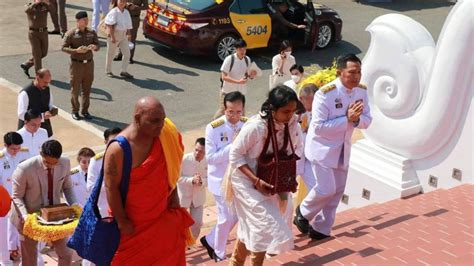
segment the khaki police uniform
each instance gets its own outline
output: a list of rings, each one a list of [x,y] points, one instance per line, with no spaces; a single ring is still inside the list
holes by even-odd
[[[142,10],[146,10],[148,7],[148,0],[127,0],[127,2],[135,5],[139,7],[137,7],[133,10],[129,8],[128,9],[130,13],[132,21],[131,40],[136,45],[136,41],[138,29],[140,25],[140,15]],[[136,46],[133,47],[135,48],[131,50],[131,53],[130,60],[133,60],[134,54],[134,53]]]
[[[23,64],[28,68],[32,67],[34,65],[36,71],[42,68],[42,58],[46,57],[48,50],[48,42],[47,19],[47,14],[50,10],[49,4],[42,3],[31,3],[26,6],[25,13],[27,14],[29,30],[28,36],[32,49],[32,58],[31,58]]]
[[[67,32],[67,19],[65,11],[66,0],[50,0],[50,11],[51,19],[53,23],[54,27],[54,31],[59,31],[63,33]],[[59,16],[59,21],[58,19]]]
[[[71,95],[72,113],[78,113],[80,108],[79,97],[80,91],[82,94],[82,114],[88,113],[88,110],[90,102],[90,96],[91,88],[94,77],[94,71],[93,52],[89,51],[85,53],[77,53],[76,49],[81,46],[87,46],[93,44],[99,48],[98,36],[97,36],[96,32],[89,28],[87,28],[83,31],[79,31],[78,27],[69,31],[65,34],[64,41],[62,48],[63,51],[71,55],[70,72]]]

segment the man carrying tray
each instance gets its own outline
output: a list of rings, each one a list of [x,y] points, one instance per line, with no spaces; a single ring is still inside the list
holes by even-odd
[[[73,190],[73,185],[70,178],[70,164],[69,159],[61,157],[62,151],[62,146],[57,140],[47,140],[41,147],[40,155],[31,158],[19,164],[13,175],[13,200],[17,207],[20,213],[17,210],[12,217],[12,223],[16,225],[20,233],[23,233],[24,222],[29,214],[39,212],[42,208],[59,204],[63,193],[69,205],[77,203]],[[37,241],[34,240],[24,235],[21,242],[22,266],[37,265]],[[71,265],[72,261],[72,251],[66,246],[67,238],[51,242],[58,256],[58,266]]]

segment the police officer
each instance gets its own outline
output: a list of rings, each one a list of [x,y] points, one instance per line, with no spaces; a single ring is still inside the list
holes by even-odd
[[[234,212],[231,212],[225,202],[224,196],[221,191],[221,186],[224,175],[229,163],[229,155],[231,144],[243,125],[248,119],[242,116],[244,111],[245,101],[245,97],[241,92],[235,91],[225,95],[224,100],[224,115],[207,125],[206,130],[206,141],[205,145],[206,155],[206,159],[208,163],[208,189],[214,196],[217,207],[218,216],[216,225],[209,234],[200,239],[203,246],[207,249],[209,256],[217,262],[225,259],[225,255],[227,240],[230,232],[234,227],[237,222],[237,218]]]
[[[136,41],[138,29],[140,25],[140,14],[142,10],[147,10],[148,6],[148,0],[127,0],[127,3],[126,8],[128,9],[131,16],[132,24],[131,36],[131,40],[130,40],[134,45],[130,52],[130,64],[131,64],[135,63],[133,59],[136,46]],[[114,61],[121,61],[122,59],[122,55],[120,50],[118,54],[114,59]]]
[[[30,157],[29,154],[28,149],[21,147],[23,140],[20,134],[16,132],[7,132],[3,138],[5,147],[0,152],[0,185],[3,185],[12,197],[12,175],[18,164]],[[2,235],[2,240],[0,240],[0,253],[6,248],[10,251],[10,257],[16,260],[19,256],[19,252],[18,250],[20,245],[18,232],[15,226],[7,220],[6,239]],[[4,247],[4,242],[8,242],[7,247]],[[0,261],[0,263],[7,263],[4,261]],[[8,219],[6,218],[0,218],[1,219]]]
[[[46,57],[48,50],[48,43],[47,20],[47,14],[50,10],[49,4],[49,0],[34,0],[34,2],[30,3],[26,6],[25,13],[27,14],[29,29],[28,37],[32,48],[32,57],[28,60],[20,65],[26,75],[30,78],[29,70],[34,64],[36,72],[37,71],[42,68],[42,58]]]
[[[64,35],[67,31],[67,19],[65,11],[66,0],[49,0],[50,4],[50,11],[51,19],[53,23],[54,27],[54,30],[49,32],[49,34],[59,34],[63,37]],[[59,22],[58,19],[58,14],[59,16]]]
[[[80,108],[79,97],[81,91],[82,107],[81,112],[85,119],[91,119],[92,117],[89,113],[90,96],[91,88],[94,77],[94,68],[93,55],[92,51],[99,51],[99,46],[98,37],[95,31],[87,27],[88,23],[87,11],[80,11],[76,13],[77,27],[69,31],[65,35],[62,50],[63,51],[71,55],[70,74],[71,94],[72,114],[72,118],[76,120],[80,120],[79,111]]]
[[[312,239],[319,240],[329,237],[335,217],[337,207],[342,197],[345,188],[348,170],[351,145],[351,137],[355,128],[366,129],[370,124],[372,119],[370,113],[367,94],[365,85],[359,84],[361,77],[361,60],[352,53],[338,58],[337,63],[338,78],[334,81],[323,87],[317,92],[313,101],[312,116],[306,140],[305,151],[306,159],[310,161],[312,170],[316,178],[317,183],[310,191],[296,211],[294,223],[302,233],[307,233]]]

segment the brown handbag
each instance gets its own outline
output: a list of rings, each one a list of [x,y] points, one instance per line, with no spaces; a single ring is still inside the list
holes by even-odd
[[[269,191],[273,194],[284,192],[296,192],[297,187],[296,176],[296,161],[300,159],[295,153],[291,138],[289,133],[288,124],[285,124],[284,139],[284,143],[281,149],[278,151],[278,147],[275,128],[273,118],[268,118],[268,134],[262,151],[258,159],[257,168],[257,177],[270,184],[273,185],[273,190]],[[272,153],[267,154],[270,141],[271,140],[273,149]],[[287,156],[287,149],[288,143],[290,144],[292,153]]]

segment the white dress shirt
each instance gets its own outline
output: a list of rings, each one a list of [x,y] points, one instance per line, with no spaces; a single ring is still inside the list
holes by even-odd
[[[284,73],[279,73],[282,74],[289,76],[291,75],[290,69],[296,62],[295,57],[291,55],[289,55],[285,60],[283,64],[282,71]],[[280,54],[276,54],[272,59],[272,74],[277,74],[279,67],[281,63],[282,59]]]
[[[208,168],[206,159],[204,158],[199,162],[195,160],[194,153],[188,153],[183,156],[183,160],[181,166],[181,176],[178,182],[178,193],[180,200],[180,205],[185,208],[189,208],[192,204],[194,208],[204,205],[206,198],[207,176],[207,172]],[[192,181],[196,173],[200,174],[202,180],[202,184],[192,184]]]
[[[29,99],[27,94],[25,91],[21,91],[18,96],[18,100],[17,113],[18,117],[20,120],[24,120],[24,117],[27,111],[28,111]],[[54,107],[53,102],[53,95],[54,94],[50,93],[49,110],[50,110]],[[42,113],[42,122],[44,122],[44,113]]]
[[[39,128],[36,133],[31,133],[26,130],[26,127],[24,127],[17,131],[22,137],[23,138],[23,142],[22,146],[28,148],[30,157],[32,157],[40,154],[42,144],[48,140],[48,134],[46,130],[42,128]]]
[[[108,25],[115,25],[114,30],[117,31],[125,31],[129,30],[133,28],[130,14],[128,10],[126,9],[125,8],[123,12],[117,7],[116,7],[111,10],[110,10],[105,19],[105,24]]]

